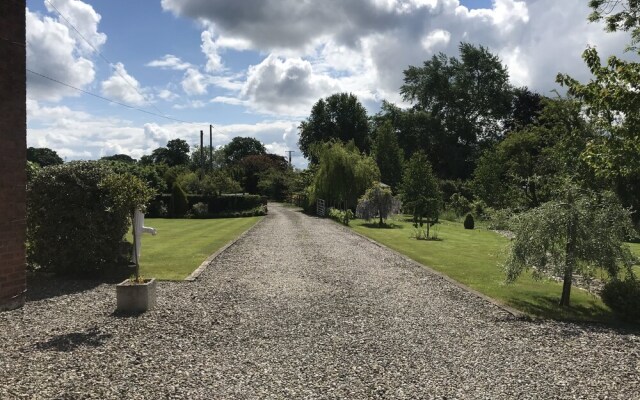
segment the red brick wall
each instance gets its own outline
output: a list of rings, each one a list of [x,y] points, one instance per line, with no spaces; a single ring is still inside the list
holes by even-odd
[[[25,222],[26,174],[25,170],[26,156],[26,87],[25,54],[25,0],[1,0],[0,5],[0,310],[15,308],[24,304],[24,294],[26,287],[25,260]]]

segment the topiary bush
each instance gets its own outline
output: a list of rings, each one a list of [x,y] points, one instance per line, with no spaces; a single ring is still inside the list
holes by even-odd
[[[29,264],[32,268],[48,271],[63,275],[94,276],[117,263],[120,244],[129,227],[131,211],[127,202],[131,199],[127,187],[122,188],[121,182],[130,183],[130,179],[135,179],[134,185],[145,185],[135,177],[126,177],[115,179],[116,174],[103,163],[85,161],[68,163],[44,168],[33,178],[28,187],[27,204],[27,253]]]
[[[171,202],[171,213],[173,217],[184,217],[189,210],[189,204],[188,200],[187,195],[180,185],[175,181],[172,187]]]
[[[624,280],[613,279],[606,283],[603,288],[600,295],[604,303],[612,309],[622,319],[630,321],[640,321],[640,282],[633,278],[628,278]]]
[[[467,214],[466,216],[463,224],[465,229],[474,229],[475,224],[473,216],[471,214]]]

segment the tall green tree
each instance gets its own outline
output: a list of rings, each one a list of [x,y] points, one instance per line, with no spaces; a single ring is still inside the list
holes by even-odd
[[[266,154],[266,150],[263,144],[257,139],[250,137],[234,137],[231,142],[224,146],[223,149],[225,157],[225,163],[229,165],[235,163],[248,156],[253,155],[261,155]]]
[[[318,163],[318,158],[312,151],[313,144],[326,142],[332,140],[338,140],[344,142],[353,141],[358,149],[363,152],[368,153],[370,149],[369,128],[367,112],[356,96],[350,93],[337,93],[316,102],[312,108],[310,116],[299,125],[300,135],[298,145],[304,156],[314,163]]]
[[[501,138],[503,131],[500,123],[510,114],[512,94],[507,70],[498,57],[492,54],[484,46],[477,47],[468,43],[461,43],[459,47],[460,59],[441,53],[424,62],[422,67],[410,66],[404,73],[404,84],[401,88],[402,99],[413,103],[416,110],[425,110],[438,126],[437,146],[446,150],[450,158],[462,163],[466,167],[455,176],[440,176],[444,178],[467,178],[473,170],[473,163],[478,154],[477,150],[483,144],[492,143]]]
[[[399,146],[396,133],[390,121],[387,121],[376,130],[376,135],[373,147],[374,158],[380,171],[382,182],[390,186],[394,192],[397,190],[402,179],[404,156],[402,149]]]
[[[41,148],[27,147],[27,161],[33,162],[37,164],[41,167],[64,164],[62,158],[58,155],[56,151],[48,148]]]
[[[328,205],[346,209],[356,206],[358,198],[371,186],[374,181],[379,181],[380,177],[379,169],[372,158],[362,154],[352,141],[345,145],[340,142],[318,143],[314,152],[318,158],[319,166],[314,178],[314,182],[311,188],[311,199],[313,203],[317,199],[324,199]]]
[[[610,32],[621,31],[630,31],[632,36],[631,49],[640,41],[640,1],[636,0],[590,0],[589,5],[593,10],[592,14],[588,18],[592,22],[605,20],[606,26],[606,30]]]
[[[558,74],[557,81],[568,88],[569,93],[581,100],[585,105],[587,113],[595,122],[601,131],[589,144],[582,156],[594,169],[599,175],[627,177],[640,175],[640,112],[640,95],[640,62],[626,61],[614,56],[609,57],[605,65],[595,48],[590,47],[584,51],[583,58],[593,76],[589,83],[582,83],[566,74]],[[640,50],[635,46],[640,40],[640,2],[636,0],[590,0],[589,5],[594,11],[588,18],[592,21],[605,21],[607,31],[621,31],[631,31],[631,48],[640,55]]]
[[[153,164],[165,164],[170,167],[181,165],[188,165],[189,161],[189,151],[190,147],[186,141],[182,139],[175,139],[168,141],[166,147],[155,148],[150,156],[143,156],[139,162],[144,165]]]
[[[599,194],[587,191],[581,191],[569,184],[565,193],[565,198],[545,203],[539,207],[520,214],[512,225],[515,234],[505,266],[507,281],[512,282],[526,270],[532,269],[534,277],[539,278],[546,275],[563,277],[563,287],[559,304],[562,308],[569,306],[573,274],[578,273],[593,277],[596,270],[603,269],[612,277],[617,277],[621,270],[625,270],[627,274],[633,275],[631,268],[635,260],[629,248],[623,242],[631,232],[629,211],[623,208],[612,193]]]
[[[101,157],[101,159],[99,160],[114,161],[128,163],[132,163],[130,164],[136,163],[136,160],[130,156],[126,154],[113,154],[115,155]]]
[[[405,209],[410,211],[414,218],[414,222],[422,227],[423,219],[426,219],[427,229],[438,220],[439,214],[442,207],[442,194],[440,189],[438,180],[433,172],[430,164],[424,152],[418,151],[409,159],[405,167],[401,188],[401,195]]]

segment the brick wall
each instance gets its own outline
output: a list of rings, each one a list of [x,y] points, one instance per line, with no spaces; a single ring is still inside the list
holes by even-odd
[[[26,174],[25,170],[26,156],[26,87],[25,54],[25,0],[1,0],[0,5],[0,311],[18,307],[24,303],[24,294],[26,287],[25,260],[25,218],[26,214],[25,199]]]

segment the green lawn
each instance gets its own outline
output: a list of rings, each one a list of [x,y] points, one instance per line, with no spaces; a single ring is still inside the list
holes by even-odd
[[[246,218],[204,219],[145,219],[145,225],[156,228],[159,233],[155,236],[143,234],[140,262],[141,276],[146,277],[167,280],[183,280],[189,275],[210,255],[241,234],[259,221],[263,217],[250,217]]]
[[[351,225],[354,230],[389,247],[466,285],[505,304],[535,316],[557,319],[613,321],[613,315],[598,297],[576,288],[572,289],[571,297],[572,307],[567,310],[561,310],[557,305],[561,292],[561,284],[548,280],[536,281],[528,274],[523,275],[513,284],[506,284],[501,265],[505,258],[509,240],[493,232],[483,229],[465,230],[461,223],[444,221],[435,228],[438,232],[439,241],[419,241],[412,238],[413,228],[410,223],[400,219],[390,221],[392,228],[378,228],[361,220],[354,220]],[[640,245],[635,244],[633,249],[640,254]]]

